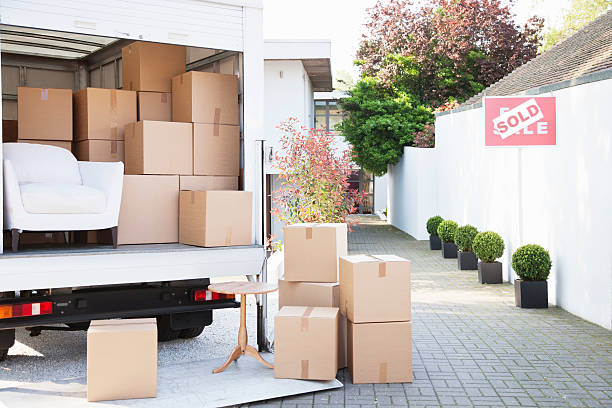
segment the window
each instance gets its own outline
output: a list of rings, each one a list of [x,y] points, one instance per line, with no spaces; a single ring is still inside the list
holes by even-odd
[[[323,129],[331,132],[335,132],[335,125],[341,122],[346,115],[341,109],[337,100],[318,100],[314,102],[315,106],[315,127],[318,129]]]

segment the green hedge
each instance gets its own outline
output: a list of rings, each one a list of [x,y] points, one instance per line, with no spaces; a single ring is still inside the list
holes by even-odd
[[[473,250],[476,255],[482,262],[491,263],[503,255],[505,245],[503,239],[496,233],[492,231],[485,231],[477,234],[474,239],[472,244]]]
[[[520,247],[512,254],[512,267],[522,280],[529,281],[538,281],[547,280],[552,265],[549,253],[541,246],[533,244],[528,244]]]
[[[442,241],[446,243],[450,242],[454,242],[454,238],[455,232],[459,224],[451,220],[445,220],[440,223],[437,229],[438,236],[440,237]]]
[[[465,225],[460,227],[455,231],[454,240],[459,250],[466,252],[467,251],[472,251],[472,244],[475,237],[478,233],[478,230],[473,226],[469,225]]]
[[[426,227],[429,234],[432,235],[437,236],[437,229],[439,225],[442,221],[444,221],[442,217],[438,215],[435,216],[431,217],[430,217],[427,222]]]

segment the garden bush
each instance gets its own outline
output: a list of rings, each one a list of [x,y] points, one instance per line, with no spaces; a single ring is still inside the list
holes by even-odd
[[[454,238],[455,232],[459,224],[451,220],[445,220],[438,225],[437,232],[442,241],[446,243],[450,242],[454,242]]]
[[[476,255],[482,262],[491,263],[503,255],[504,247],[505,247],[503,239],[496,233],[492,231],[485,231],[477,234],[474,238],[472,245],[473,250]]]
[[[430,217],[427,222],[426,227],[429,234],[432,235],[436,236],[438,235],[437,230],[438,227],[441,222],[444,221],[442,217],[438,215],[432,217]]]
[[[520,247],[512,254],[512,267],[522,280],[529,281],[536,281],[547,280],[552,265],[549,253],[541,246],[533,244],[528,244]]]
[[[472,251],[472,244],[475,237],[478,233],[478,230],[473,226],[469,225],[465,225],[458,228],[455,232],[454,240],[459,250],[466,252],[467,251]]]

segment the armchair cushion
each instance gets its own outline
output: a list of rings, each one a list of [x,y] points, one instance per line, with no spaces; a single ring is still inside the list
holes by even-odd
[[[104,193],[98,189],[83,185],[56,183],[26,183],[20,185],[21,197],[24,209],[27,213],[60,214],[88,214],[103,213],[106,208],[106,197]]]

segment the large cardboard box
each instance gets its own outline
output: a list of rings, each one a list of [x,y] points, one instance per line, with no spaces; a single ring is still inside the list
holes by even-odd
[[[192,124],[156,121],[139,121],[139,122],[126,125],[125,156],[125,174],[170,174],[193,175],[193,147]]]
[[[340,311],[353,323],[367,323],[411,320],[411,308],[410,261],[394,255],[354,255],[340,257]]]
[[[172,92],[172,78],[180,74],[185,72],[186,54],[184,46],[143,42],[135,42],[122,49],[122,88],[125,90],[142,91],[167,92]]]
[[[167,92],[142,92],[138,92],[138,120],[172,121],[172,110],[171,93]]]
[[[95,88],[86,88],[74,93],[73,97],[74,107],[75,141],[95,139],[100,140],[124,140],[124,125],[137,121],[136,102],[136,92],[123,90]]]
[[[18,143],[23,143],[38,144],[54,146],[66,149],[67,150],[72,151],[72,142],[68,141],[50,140],[28,140],[18,139]]]
[[[248,245],[252,244],[252,193],[243,191],[180,191],[179,227],[179,243],[208,247]]]
[[[283,229],[284,239],[284,279],[290,281],[331,282],[338,282],[338,257],[347,255],[347,224],[308,224],[302,223],[288,226]]]
[[[97,401],[157,397],[157,327],[155,317],[145,319],[136,319],[92,321],[87,334],[87,401]]]
[[[175,175],[125,175],[123,181],[123,193],[119,217],[118,244],[174,243],[178,241],[178,233],[179,177]]]
[[[2,143],[13,142],[17,142],[18,136],[18,120],[2,120]]]
[[[18,87],[17,105],[18,107],[18,134],[22,139],[31,140],[60,140],[71,141],[73,137],[72,100],[72,90],[68,89],[35,88],[23,87]]]
[[[112,140],[86,140],[75,143],[75,154],[77,159],[81,161],[111,162],[124,161],[125,157],[125,150],[124,141]]]
[[[213,175],[238,176],[240,163],[240,130],[239,126],[227,125],[218,125],[194,123],[193,143],[194,153],[194,175]]]
[[[348,371],[354,384],[373,383],[397,383],[413,381],[412,364],[412,333],[411,322],[364,323],[358,324],[348,321]]]
[[[215,124],[239,125],[238,82],[238,77],[234,75],[191,71],[177,76],[172,79],[172,115],[173,121]]]
[[[274,378],[284,378],[318,380],[331,380],[335,378],[338,368],[337,364],[338,340],[338,323],[339,315],[338,308],[293,306],[284,306],[275,317],[274,344],[275,348],[274,359]]]
[[[281,279],[278,280],[279,298],[279,311],[284,306],[301,306],[324,307],[339,307],[339,283],[310,282],[292,282]],[[346,317],[341,315],[339,318],[338,339],[338,369],[345,368],[347,359],[346,351],[347,349],[347,321]]]
[[[238,177],[228,176],[186,176],[182,175],[180,178],[180,190],[187,190],[204,191],[213,190],[222,190],[226,191],[231,190],[238,190]]]

